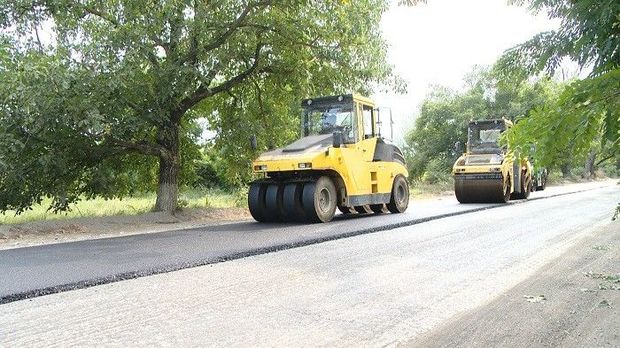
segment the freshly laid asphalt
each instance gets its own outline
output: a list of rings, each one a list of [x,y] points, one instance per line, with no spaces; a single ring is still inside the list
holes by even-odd
[[[343,238],[417,224],[446,217],[506,206],[495,204],[458,204],[451,196],[442,200],[412,201],[407,213],[345,217],[338,215],[332,223],[307,225],[289,224],[261,224],[254,222],[242,222],[147,234],[11,249],[0,251],[0,304],[48,294],[188,268]],[[531,200],[547,198],[595,189],[596,187],[575,186],[568,189],[553,189],[532,194]],[[516,201],[509,204],[517,204],[524,201]]]

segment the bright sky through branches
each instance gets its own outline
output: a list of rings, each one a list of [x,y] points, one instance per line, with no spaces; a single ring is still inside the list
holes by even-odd
[[[384,37],[390,46],[388,56],[396,71],[408,84],[408,95],[380,94],[374,96],[380,106],[390,106],[393,110],[395,137],[398,141],[407,129],[411,127],[420,103],[428,92],[431,85],[439,84],[458,89],[463,85],[462,79],[476,65],[492,65],[505,50],[529,39],[536,33],[554,29],[559,26],[559,22],[549,20],[544,13],[534,16],[525,7],[509,6],[506,0],[428,0],[428,4],[419,4],[413,7],[393,6],[383,17],[381,25]]]

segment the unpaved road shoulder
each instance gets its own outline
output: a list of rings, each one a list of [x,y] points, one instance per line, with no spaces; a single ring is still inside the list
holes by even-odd
[[[407,346],[433,347],[499,347],[506,346],[517,347],[548,346],[620,347],[620,261],[620,222],[615,222],[601,229],[572,248],[532,276],[487,305],[470,311],[418,338],[408,343]]]

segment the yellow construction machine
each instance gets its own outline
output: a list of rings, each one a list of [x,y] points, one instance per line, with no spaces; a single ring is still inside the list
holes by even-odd
[[[512,126],[512,122],[504,119],[484,120],[470,122],[468,129],[468,140],[465,153],[457,159],[453,167],[453,172],[456,198],[461,203],[504,203],[512,199],[527,199],[532,189],[532,166],[528,160],[519,156],[509,147],[501,146],[499,141],[502,133]]]
[[[259,222],[291,221],[306,222],[327,222],[333,219],[337,208],[344,213],[381,213],[387,211],[399,214],[407,209],[409,200],[408,174],[401,149],[380,135],[381,124],[379,111],[371,100],[357,95],[350,94],[307,99],[302,101],[303,112],[300,139],[282,148],[264,153],[253,162],[253,171],[264,177],[249,184],[248,203],[251,215]]]

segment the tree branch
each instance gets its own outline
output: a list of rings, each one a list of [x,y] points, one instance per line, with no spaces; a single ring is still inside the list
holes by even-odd
[[[116,138],[108,137],[104,137],[104,139],[110,142],[112,146],[121,147],[127,150],[138,152],[142,154],[156,156],[162,156],[164,149],[158,145],[145,141],[133,142],[121,140]]]
[[[83,5],[81,5],[82,9],[87,13],[93,15],[102,19],[112,24],[113,26],[118,27],[120,24],[116,19],[103,12],[87,6]]]
[[[217,86],[209,89],[210,81],[202,84],[196,89],[192,95],[187,97],[180,102],[179,105],[172,113],[171,122],[178,123],[187,110],[188,110],[204,99],[210,97],[219,93],[228,91],[235,86],[242,82],[256,71],[257,71],[260,61],[261,50],[264,45],[261,41],[257,46],[254,53],[252,65],[242,72]],[[209,73],[214,77],[213,71]]]
[[[254,8],[258,8],[270,6],[272,4],[272,0],[264,0],[253,4],[248,3],[248,4],[237,18],[228,28],[225,32],[212,42],[208,44],[203,47],[203,51],[207,52],[217,48],[223,45],[231,35],[235,33],[244,23],[244,22],[250,13]]]

